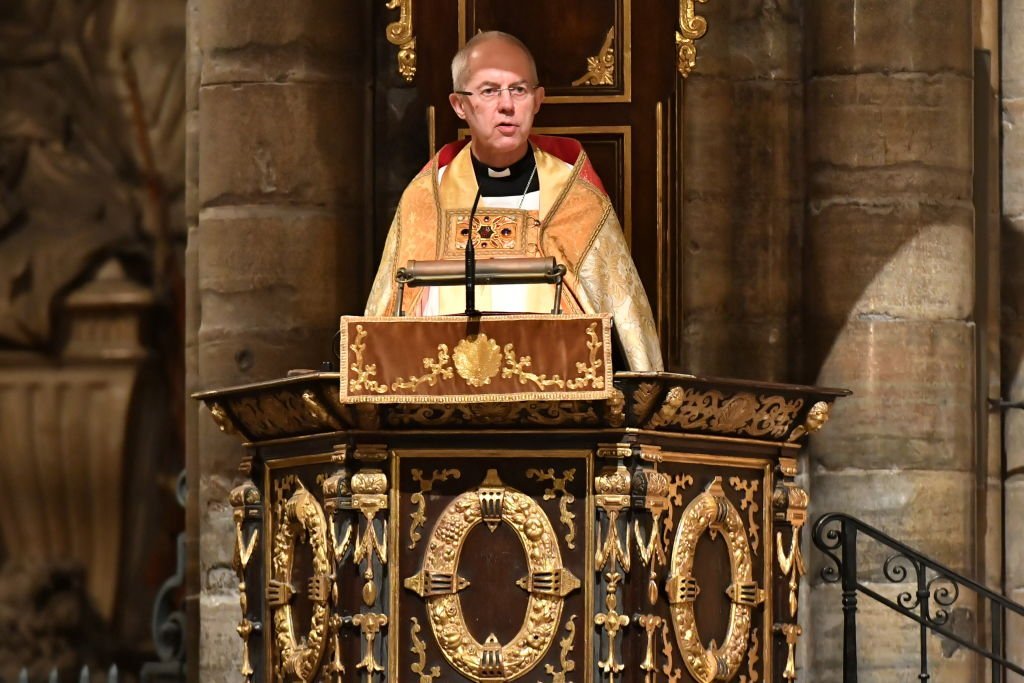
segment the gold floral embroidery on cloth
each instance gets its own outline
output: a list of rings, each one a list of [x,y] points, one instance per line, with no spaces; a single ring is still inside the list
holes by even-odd
[[[354,357],[349,369],[351,376],[347,385],[351,393],[364,392],[383,394],[390,392],[415,393],[421,385],[435,386],[439,381],[453,379],[455,373],[472,387],[486,386],[500,371],[502,378],[518,380],[518,384],[532,384],[538,390],[545,391],[551,388],[581,390],[589,388],[600,390],[605,388],[603,349],[605,344],[598,331],[598,323],[593,322],[587,328],[589,360],[575,362],[578,375],[573,378],[563,378],[558,375],[537,374],[528,370],[532,366],[533,358],[529,355],[519,355],[512,343],[502,346],[482,332],[460,340],[451,354],[446,344],[439,344],[436,358],[427,357],[422,359],[422,366],[430,372],[420,376],[400,377],[389,385],[378,382],[376,364],[366,364],[364,360],[367,333],[362,325],[356,325],[357,335],[355,341],[350,347]],[[504,356],[504,366],[500,363]]]
[[[539,237],[539,223],[537,212],[512,209],[489,209],[485,211],[479,208],[473,219],[473,240],[478,253],[478,258],[487,258],[488,252],[500,252],[501,256],[524,256],[535,255]],[[445,210],[445,236],[443,252],[440,258],[462,258],[470,234],[468,210]],[[532,251],[528,245],[533,245]]]

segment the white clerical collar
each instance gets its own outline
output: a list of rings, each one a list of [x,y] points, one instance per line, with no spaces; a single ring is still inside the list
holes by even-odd
[[[509,177],[511,174],[511,168],[500,169],[495,169],[488,167],[487,170],[488,176],[494,178],[498,178]]]

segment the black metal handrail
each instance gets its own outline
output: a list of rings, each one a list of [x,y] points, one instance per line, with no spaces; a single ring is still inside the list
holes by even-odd
[[[813,543],[833,562],[822,569],[821,576],[827,583],[841,583],[844,620],[843,683],[857,683],[857,634],[856,630],[857,592],[862,593],[919,624],[920,631],[920,681],[930,681],[927,646],[927,632],[931,631],[991,660],[992,683],[1005,683],[1007,670],[1024,675],[1022,666],[1006,659],[1004,633],[1007,611],[1024,616],[1024,607],[944,566],[860,520],[842,513],[829,513],[819,518],[814,526]],[[891,551],[882,566],[882,573],[887,581],[896,584],[904,583],[910,577],[916,580],[916,590],[902,592],[893,600],[868,587],[858,579],[857,542],[860,536],[868,537]],[[961,587],[974,592],[985,604],[990,620],[991,633],[987,643],[971,641],[947,627],[953,605],[959,599]]]

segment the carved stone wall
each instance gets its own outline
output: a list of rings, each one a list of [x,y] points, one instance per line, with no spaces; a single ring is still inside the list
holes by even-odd
[[[972,3],[968,0],[936,0],[927,4],[899,0],[882,2],[817,2],[808,4],[807,160],[809,190],[804,304],[808,362],[819,383],[851,388],[855,395],[833,415],[837,427],[812,446],[811,493],[817,513],[835,509],[850,512],[968,576],[976,571],[974,547],[979,502],[975,499],[974,336],[974,215],[972,203]],[[862,680],[894,680],[915,670],[917,633],[881,607],[862,600],[859,615]],[[841,680],[841,599],[836,587],[819,585],[811,590],[811,681]],[[960,651],[940,653],[939,640],[928,640],[934,680],[973,680],[973,662]],[[970,633],[976,615],[965,609],[953,617]],[[862,572],[883,582],[878,568],[865,559]]]
[[[189,296],[187,370],[189,389],[209,388],[282,376],[291,368],[315,368],[332,359],[339,314],[361,312],[373,263],[367,254],[367,146],[371,136],[365,120],[368,98],[367,3],[362,0],[315,0],[298,4],[270,0],[200,0],[189,5]],[[236,441],[219,433],[207,415],[196,423],[196,412],[206,409],[191,405],[189,455],[197,495],[192,505],[192,578],[198,593],[198,680],[220,681],[238,678],[237,648],[238,594],[232,563],[232,517],[228,499],[241,453]]]
[[[1002,101],[1003,176],[1004,182],[1001,243],[1003,284],[1002,293],[1002,366],[1003,396],[1010,401],[1024,401],[1024,270],[1021,266],[1024,261],[1024,131],[1019,124],[1024,117],[1024,34],[1024,3],[1005,0],[1002,4]],[[1024,603],[1024,525],[1020,522],[1024,515],[1024,410],[1012,409],[1005,413],[1004,444],[1006,457],[1005,506],[1006,531],[1005,536],[1005,592],[1013,600]],[[1008,643],[1008,655],[1016,661],[1024,661],[1024,629],[1018,620]]]
[[[722,2],[714,1],[696,7],[711,27],[699,42],[697,67],[685,80],[681,137],[685,167],[682,183],[684,330],[682,348],[669,350],[670,364],[694,373],[784,381],[798,378],[801,251],[805,190],[803,166],[804,111],[802,0]]]

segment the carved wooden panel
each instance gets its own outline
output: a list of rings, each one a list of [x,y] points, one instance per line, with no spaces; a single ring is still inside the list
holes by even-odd
[[[524,12],[521,4],[487,0],[460,0],[460,46],[477,32],[496,29],[516,35],[530,47],[538,64],[538,76],[551,101],[583,101],[598,98],[602,101],[628,101],[631,83],[630,53],[632,0],[579,0],[555,3],[538,3]],[[567,38],[553,40],[552,35]]]

